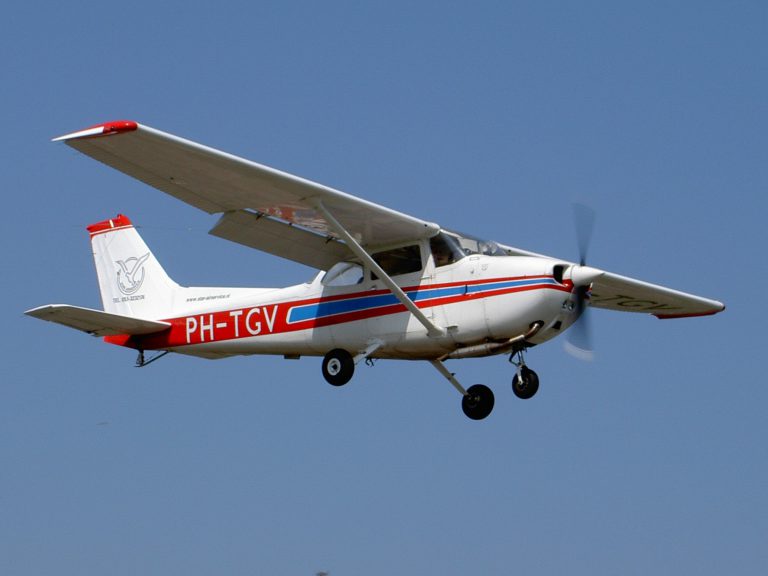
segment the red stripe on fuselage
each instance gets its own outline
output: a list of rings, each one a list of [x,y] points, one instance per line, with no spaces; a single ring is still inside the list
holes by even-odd
[[[288,316],[293,308],[330,302],[359,299],[389,294],[389,290],[383,289],[254,306],[230,310],[193,314],[177,318],[164,319],[172,325],[169,330],[145,336],[105,336],[106,342],[143,350],[163,349],[191,345],[307,330],[406,312],[405,306],[398,302],[381,306],[313,318],[289,323]],[[465,302],[519,292],[547,289],[569,293],[573,287],[568,283],[561,285],[539,284],[511,287],[482,292],[474,292],[422,300],[414,303],[420,308],[428,308]],[[535,276],[437,284],[403,288],[407,293],[464,286],[474,286],[521,280],[549,280],[552,276]]]

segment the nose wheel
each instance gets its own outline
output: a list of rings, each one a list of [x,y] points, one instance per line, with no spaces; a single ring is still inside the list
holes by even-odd
[[[515,395],[521,399],[530,399],[535,395],[539,388],[539,379],[537,373],[526,366],[523,356],[523,351],[522,350],[510,356],[509,361],[517,366],[517,371],[512,380],[512,388]]]
[[[514,393],[518,398],[525,399],[530,399],[535,395],[539,387],[539,380],[538,376],[534,371],[523,365],[515,375],[512,380],[512,388]]]

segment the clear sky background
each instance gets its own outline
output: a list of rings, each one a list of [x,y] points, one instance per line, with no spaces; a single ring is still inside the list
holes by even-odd
[[[0,573],[10,575],[156,574],[311,575],[323,569],[333,576],[508,574],[763,574],[768,566],[768,385],[765,375],[766,193],[768,189],[768,5],[764,2],[88,2],[60,3],[25,1],[7,4],[0,22],[3,212],[0,395]],[[463,383],[487,383],[496,391],[496,409],[486,421],[472,422],[461,413],[459,396],[428,363],[386,362],[359,368],[351,384],[335,390],[320,375],[320,360],[255,357],[210,361],[172,355],[142,370],[133,367],[135,353],[21,314],[46,302],[100,307],[85,225],[122,213],[129,214],[172,277],[186,285],[283,286],[307,280],[315,271],[206,235],[216,219],[49,140],[60,134],[115,119],[131,119],[279,168],[425,219],[535,251],[576,259],[571,202],[588,202],[598,213],[589,262],[595,266],[724,301],[729,309],[716,317],[672,321],[594,310],[595,362],[583,363],[565,354],[558,340],[530,352],[527,359],[543,380],[538,396],[527,402],[513,397],[506,356],[449,363]]]

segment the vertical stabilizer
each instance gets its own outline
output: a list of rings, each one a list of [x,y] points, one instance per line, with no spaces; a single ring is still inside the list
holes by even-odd
[[[120,214],[115,218],[88,226],[104,310],[111,313],[149,319],[156,319],[170,316],[173,309],[174,297],[181,288],[169,277],[126,216]]]

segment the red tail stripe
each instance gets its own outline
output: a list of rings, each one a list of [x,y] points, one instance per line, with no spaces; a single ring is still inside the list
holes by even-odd
[[[97,234],[121,228],[131,227],[132,223],[128,217],[119,213],[116,218],[106,220],[87,226],[87,229],[92,237]]]

